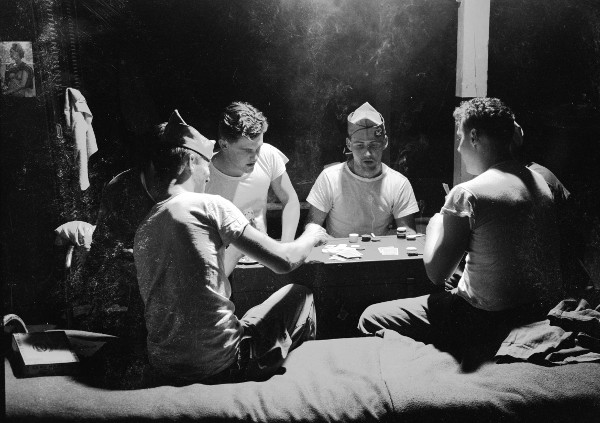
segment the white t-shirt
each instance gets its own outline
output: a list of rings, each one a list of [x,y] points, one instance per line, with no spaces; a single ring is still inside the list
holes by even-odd
[[[223,268],[223,256],[226,246],[242,234],[248,222],[239,210],[229,201],[214,195],[191,193],[183,193],[156,204],[136,232],[134,244],[134,255],[140,292],[145,305],[145,318],[148,331],[147,344],[150,362],[158,370],[166,375],[198,380],[222,371],[235,361],[239,343],[243,330],[234,312],[235,306],[230,300],[231,286]]]
[[[266,213],[268,192],[271,182],[281,176],[286,170],[287,157],[275,147],[264,142],[260,149],[255,167],[251,173],[246,173],[240,176],[228,176],[217,169],[211,161],[210,166],[210,179],[204,192],[211,194],[219,195],[227,199],[240,209],[248,219],[255,219],[256,227],[266,232]]]
[[[551,191],[541,175],[513,161],[499,163],[473,179],[455,186],[447,196],[440,213],[469,218],[471,231],[464,272],[458,284],[458,294],[475,307],[490,311],[499,311],[523,304],[546,301],[551,303],[560,291],[561,283],[559,268],[559,242],[555,211]]]
[[[351,172],[346,163],[340,163],[329,167],[323,170],[315,182],[307,198],[307,202],[318,209],[328,214],[326,221],[327,232],[334,237],[347,237],[349,233],[373,233],[377,235],[385,235],[388,231],[388,226],[397,219],[419,211],[412,187],[407,178],[398,172],[382,163],[382,174],[374,178],[365,178],[358,176]]]

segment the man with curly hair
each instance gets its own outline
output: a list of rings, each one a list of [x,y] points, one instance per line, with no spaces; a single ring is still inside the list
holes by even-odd
[[[559,268],[559,240],[552,194],[543,177],[511,157],[510,146],[514,131],[514,114],[502,101],[494,98],[475,98],[461,104],[454,113],[460,139],[458,150],[469,174],[475,175],[474,179],[457,185],[449,192],[442,210],[430,219],[424,253],[424,263],[429,278],[436,284],[443,284],[453,272],[466,251],[466,264],[457,288],[445,292],[371,305],[360,317],[359,328],[363,333],[372,334],[384,329],[393,329],[405,335],[424,342],[430,342],[460,353],[468,346],[497,348],[507,331],[517,325],[544,317],[561,295],[561,280]]]

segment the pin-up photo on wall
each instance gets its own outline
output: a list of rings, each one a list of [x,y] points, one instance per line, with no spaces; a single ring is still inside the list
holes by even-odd
[[[32,43],[27,41],[8,41],[0,43],[0,74],[2,95],[17,97],[36,97]]]

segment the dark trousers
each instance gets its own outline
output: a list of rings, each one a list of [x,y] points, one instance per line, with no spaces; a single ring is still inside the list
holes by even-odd
[[[244,329],[244,334],[238,350],[237,359],[232,366],[219,373],[198,381],[204,384],[215,384],[265,380],[274,375],[283,371],[282,365],[289,352],[301,345],[304,341],[316,339],[316,313],[312,292],[304,286],[294,284],[290,284],[281,288],[270,296],[267,300],[247,311],[240,321]],[[154,379],[154,384],[166,384],[178,386],[189,384],[193,382],[187,379],[177,380],[156,375]]]
[[[462,357],[470,352],[476,351],[486,358],[491,358],[511,329],[519,325],[543,318],[545,314],[542,310],[532,306],[522,307],[499,311],[487,311],[475,308],[457,294],[455,289],[424,296],[395,300],[372,305],[365,310],[359,320],[358,328],[364,335],[381,334],[384,329],[390,329],[421,342],[434,344],[439,348]]]

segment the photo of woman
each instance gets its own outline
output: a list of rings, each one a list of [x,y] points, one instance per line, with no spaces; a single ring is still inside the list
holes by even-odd
[[[35,90],[34,73],[33,66],[25,62],[25,57],[32,61],[32,54],[31,43],[27,42],[8,42],[2,44],[1,56],[2,58],[2,68],[0,73],[2,80],[2,94],[17,97],[35,97],[36,93]]]

